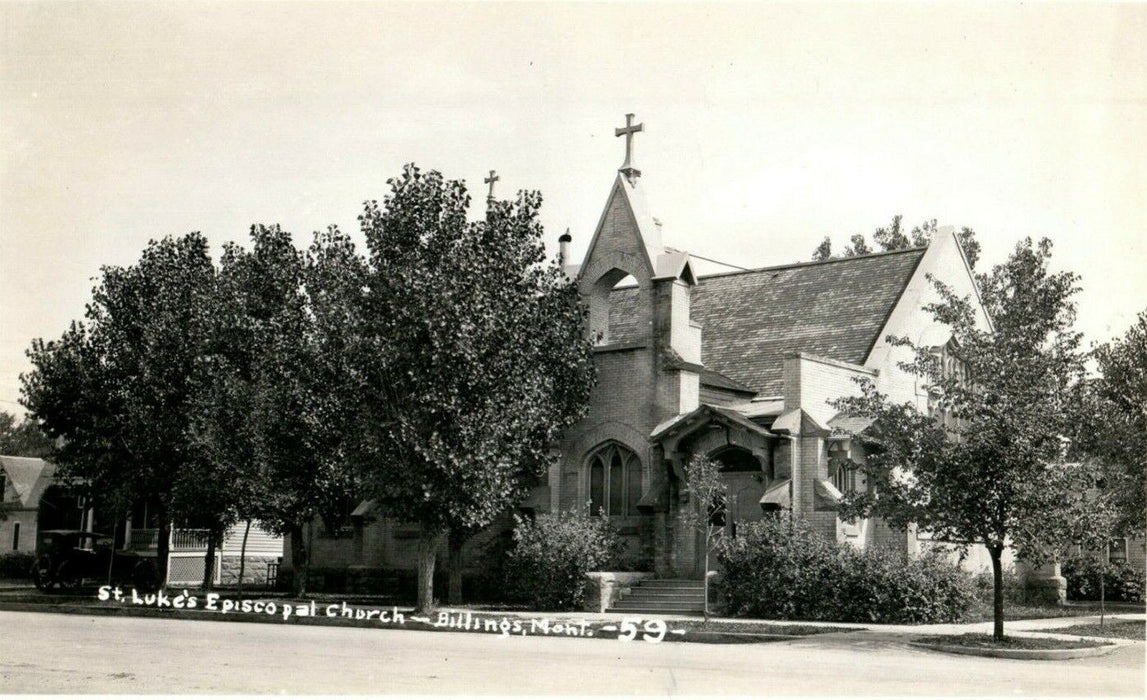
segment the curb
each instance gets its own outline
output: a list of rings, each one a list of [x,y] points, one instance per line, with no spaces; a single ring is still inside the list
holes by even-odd
[[[407,618],[403,624],[386,623],[364,624],[358,620],[342,617],[310,616],[292,616],[284,620],[281,615],[235,612],[225,613],[183,609],[175,611],[145,607],[103,606],[76,604],[47,604],[23,602],[0,602],[0,611],[77,615],[100,617],[123,617],[156,619],[291,625],[352,628],[366,630],[381,630],[475,634],[495,636],[597,639],[614,641],[619,638],[620,631],[593,629],[589,635],[579,635],[560,633],[515,632],[507,634],[476,628],[469,629],[423,622]],[[706,631],[687,633],[683,635],[665,635],[661,643],[736,644],[794,641],[817,635],[792,635],[756,632],[727,632]],[[547,619],[556,624],[569,625],[570,619],[544,616],[536,619]],[[524,619],[516,616],[500,616],[504,619]],[[640,634],[635,641],[642,641]]]
[[[1074,649],[1054,649],[1040,650],[1018,649],[996,649],[927,643],[921,642],[908,642],[908,646],[928,650],[954,654],[996,658],[1027,660],[1064,660],[1102,656],[1113,652],[1120,645],[1113,643],[1108,643],[1101,646],[1086,647]]]

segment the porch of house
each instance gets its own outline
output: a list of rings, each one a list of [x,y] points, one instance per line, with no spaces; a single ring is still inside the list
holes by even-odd
[[[247,523],[241,523],[227,531],[221,547],[216,548],[213,579],[214,585],[233,585],[238,584],[242,558],[246,558],[242,582],[246,585],[262,585],[273,587],[277,581],[283,554],[283,537],[267,532],[253,522],[247,532]],[[191,528],[172,528],[170,536],[167,580],[170,586],[196,586],[204,584],[208,530]],[[125,534],[124,549],[146,556],[157,556],[159,531],[155,528],[133,528],[129,526]],[[247,541],[244,555],[243,541],[245,533]]]

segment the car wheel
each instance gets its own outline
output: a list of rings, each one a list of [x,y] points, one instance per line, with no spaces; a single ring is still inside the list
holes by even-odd
[[[78,590],[81,586],[83,581],[82,576],[75,565],[70,562],[66,561],[62,563],[57,571],[56,578],[58,584],[62,590],[71,591]]]
[[[132,580],[133,584],[137,590],[149,592],[154,590],[157,586],[158,577],[156,567],[151,562],[145,561],[141,561],[135,565],[132,574]]]
[[[37,562],[34,566],[32,572],[33,582],[37,590],[46,591],[50,589],[53,582],[50,573],[50,565],[43,562]]]

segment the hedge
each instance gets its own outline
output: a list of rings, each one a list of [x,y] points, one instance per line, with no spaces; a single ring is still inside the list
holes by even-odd
[[[772,518],[740,526],[738,536],[724,541],[718,550],[718,559],[725,573],[721,585],[729,614],[740,617],[881,623],[931,623],[958,621],[974,601],[974,588],[969,577],[939,552],[912,558],[901,552],[879,548],[861,551],[849,545],[832,541],[817,533],[803,521]]]
[[[1067,581],[1067,597],[1072,600],[1098,600],[1100,596],[1100,577],[1102,572],[1104,580],[1104,599],[1111,601],[1140,602],[1144,597],[1144,574],[1122,559],[1104,563],[1101,556],[1073,554],[1065,558],[1061,565],[1061,573]]]

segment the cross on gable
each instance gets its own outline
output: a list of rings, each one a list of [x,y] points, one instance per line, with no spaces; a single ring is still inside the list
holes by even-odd
[[[619,171],[625,175],[630,179],[640,175],[640,171],[632,166],[632,160],[633,138],[636,133],[643,131],[643,123],[633,124],[634,114],[630,113],[626,115],[626,127],[615,128],[615,137],[625,136],[626,140],[626,145],[625,160]]]
[[[491,169],[489,176],[482,181],[490,186],[487,199],[488,203],[494,201],[494,187],[496,182],[500,180],[500,177],[496,175],[496,171]]]

